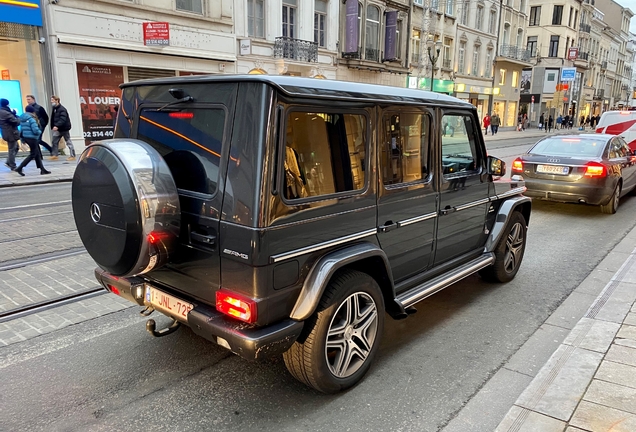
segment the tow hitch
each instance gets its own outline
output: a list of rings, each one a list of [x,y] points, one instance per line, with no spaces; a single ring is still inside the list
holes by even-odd
[[[166,336],[176,331],[181,325],[181,323],[173,319],[170,325],[162,330],[156,331],[156,324],[153,319],[149,319],[146,323],[146,329],[152,336],[157,337],[161,337]]]

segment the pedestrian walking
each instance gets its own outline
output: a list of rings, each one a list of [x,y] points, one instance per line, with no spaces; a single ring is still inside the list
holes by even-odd
[[[483,124],[485,131],[485,135],[487,135],[488,129],[491,123],[491,119],[488,112],[485,116],[483,119]]]
[[[40,106],[33,95],[27,95],[26,98],[28,105],[33,107],[35,115],[36,115],[40,126],[41,134],[38,140],[40,146],[44,147],[52,156],[52,148],[49,144],[42,140],[43,133],[49,122],[49,117],[44,107]]]
[[[579,126],[583,131],[585,128],[585,119],[584,115],[580,115],[582,116],[579,119]]]
[[[14,171],[23,176],[25,176],[23,169],[33,160],[35,160],[36,165],[40,170],[41,175],[50,174],[50,172],[43,167],[41,152],[39,146],[39,141],[42,133],[38,122],[38,118],[34,108],[32,105],[27,105],[23,114],[19,117],[22,135],[22,141],[28,145],[30,150],[29,154]]]
[[[570,119],[569,115],[567,115],[563,118],[562,127],[560,128],[564,129],[567,129],[569,124]]]
[[[557,117],[555,129],[557,129],[561,128],[562,123],[563,119],[561,115],[559,113],[559,116]]]
[[[52,148],[52,160],[58,159],[59,151],[59,141],[63,137],[69,150],[69,156],[68,160],[75,160],[75,150],[70,136],[71,124],[67,109],[60,103],[60,98],[57,96],[51,96],[51,102],[53,107],[50,118],[53,135]]]
[[[542,130],[544,126],[545,117],[543,113],[540,115],[539,122],[539,130]]]
[[[16,112],[9,107],[9,100],[2,98],[0,101],[0,123],[1,135],[8,145],[8,156],[5,165],[12,170],[16,169],[15,157],[18,152],[18,140],[20,136],[18,129],[20,122],[17,117]]]
[[[499,116],[495,111],[491,117],[491,130],[493,135],[496,135],[498,131],[499,125],[500,127],[501,121]]]
[[[523,115],[522,126],[522,130],[524,130],[525,131],[528,126],[528,124],[529,122],[527,113]]]
[[[546,133],[550,132],[553,126],[553,124],[554,120],[551,114],[550,114],[547,122],[547,126]]]

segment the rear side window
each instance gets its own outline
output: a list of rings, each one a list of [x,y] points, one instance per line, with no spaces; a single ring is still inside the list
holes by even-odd
[[[284,197],[289,200],[321,196],[363,189],[365,184],[366,135],[367,136],[365,115],[354,114],[293,111],[287,115],[283,164]]]
[[[442,161],[443,173],[445,177],[473,173],[478,171],[478,154],[475,139],[475,127],[471,116],[465,115],[447,115],[442,116]]]
[[[179,110],[156,111],[156,109],[145,108],[141,110],[137,132],[137,138],[149,144],[163,156],[172,173],[177,188],[189,191],[206,194],[214,194],[217,188],[219,173],[219,168],[226,114],[224,109],[220,107],[216,108],[191,108]]]
[[[416,182],[427,178],[429,173],[428,163],[429,121],[428,116],[417,113],[388,114],[384,118],[385,139],[382,148],[382,173],[384,184],[388,185],[402,183]]]

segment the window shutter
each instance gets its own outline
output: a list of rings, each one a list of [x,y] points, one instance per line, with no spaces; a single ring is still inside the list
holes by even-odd
[[[138,80],[155,78],[172,77],[176,76],[176,71],[172,70],[155,69],[134,67],[128,67],[128,82],[130,82]]]
[[[395,60],[397,57],[396,53],[397,37],[397,11],[390,11],[385,13],[385,39],[384,60]]]
[[[359,33],[358,26],[358,0],[346,0],[346,19],[345,28],[346,34],[345,41],[345,53],[354,53],[358,52],[359,41],[358,40]]]

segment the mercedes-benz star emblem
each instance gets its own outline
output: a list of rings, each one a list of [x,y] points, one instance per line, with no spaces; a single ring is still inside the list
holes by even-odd
[[[90,209],[90,215],[92,220],[96,223],[100,222],[101,216],[101,210],[98,204],[96,203],[92,203]]]

